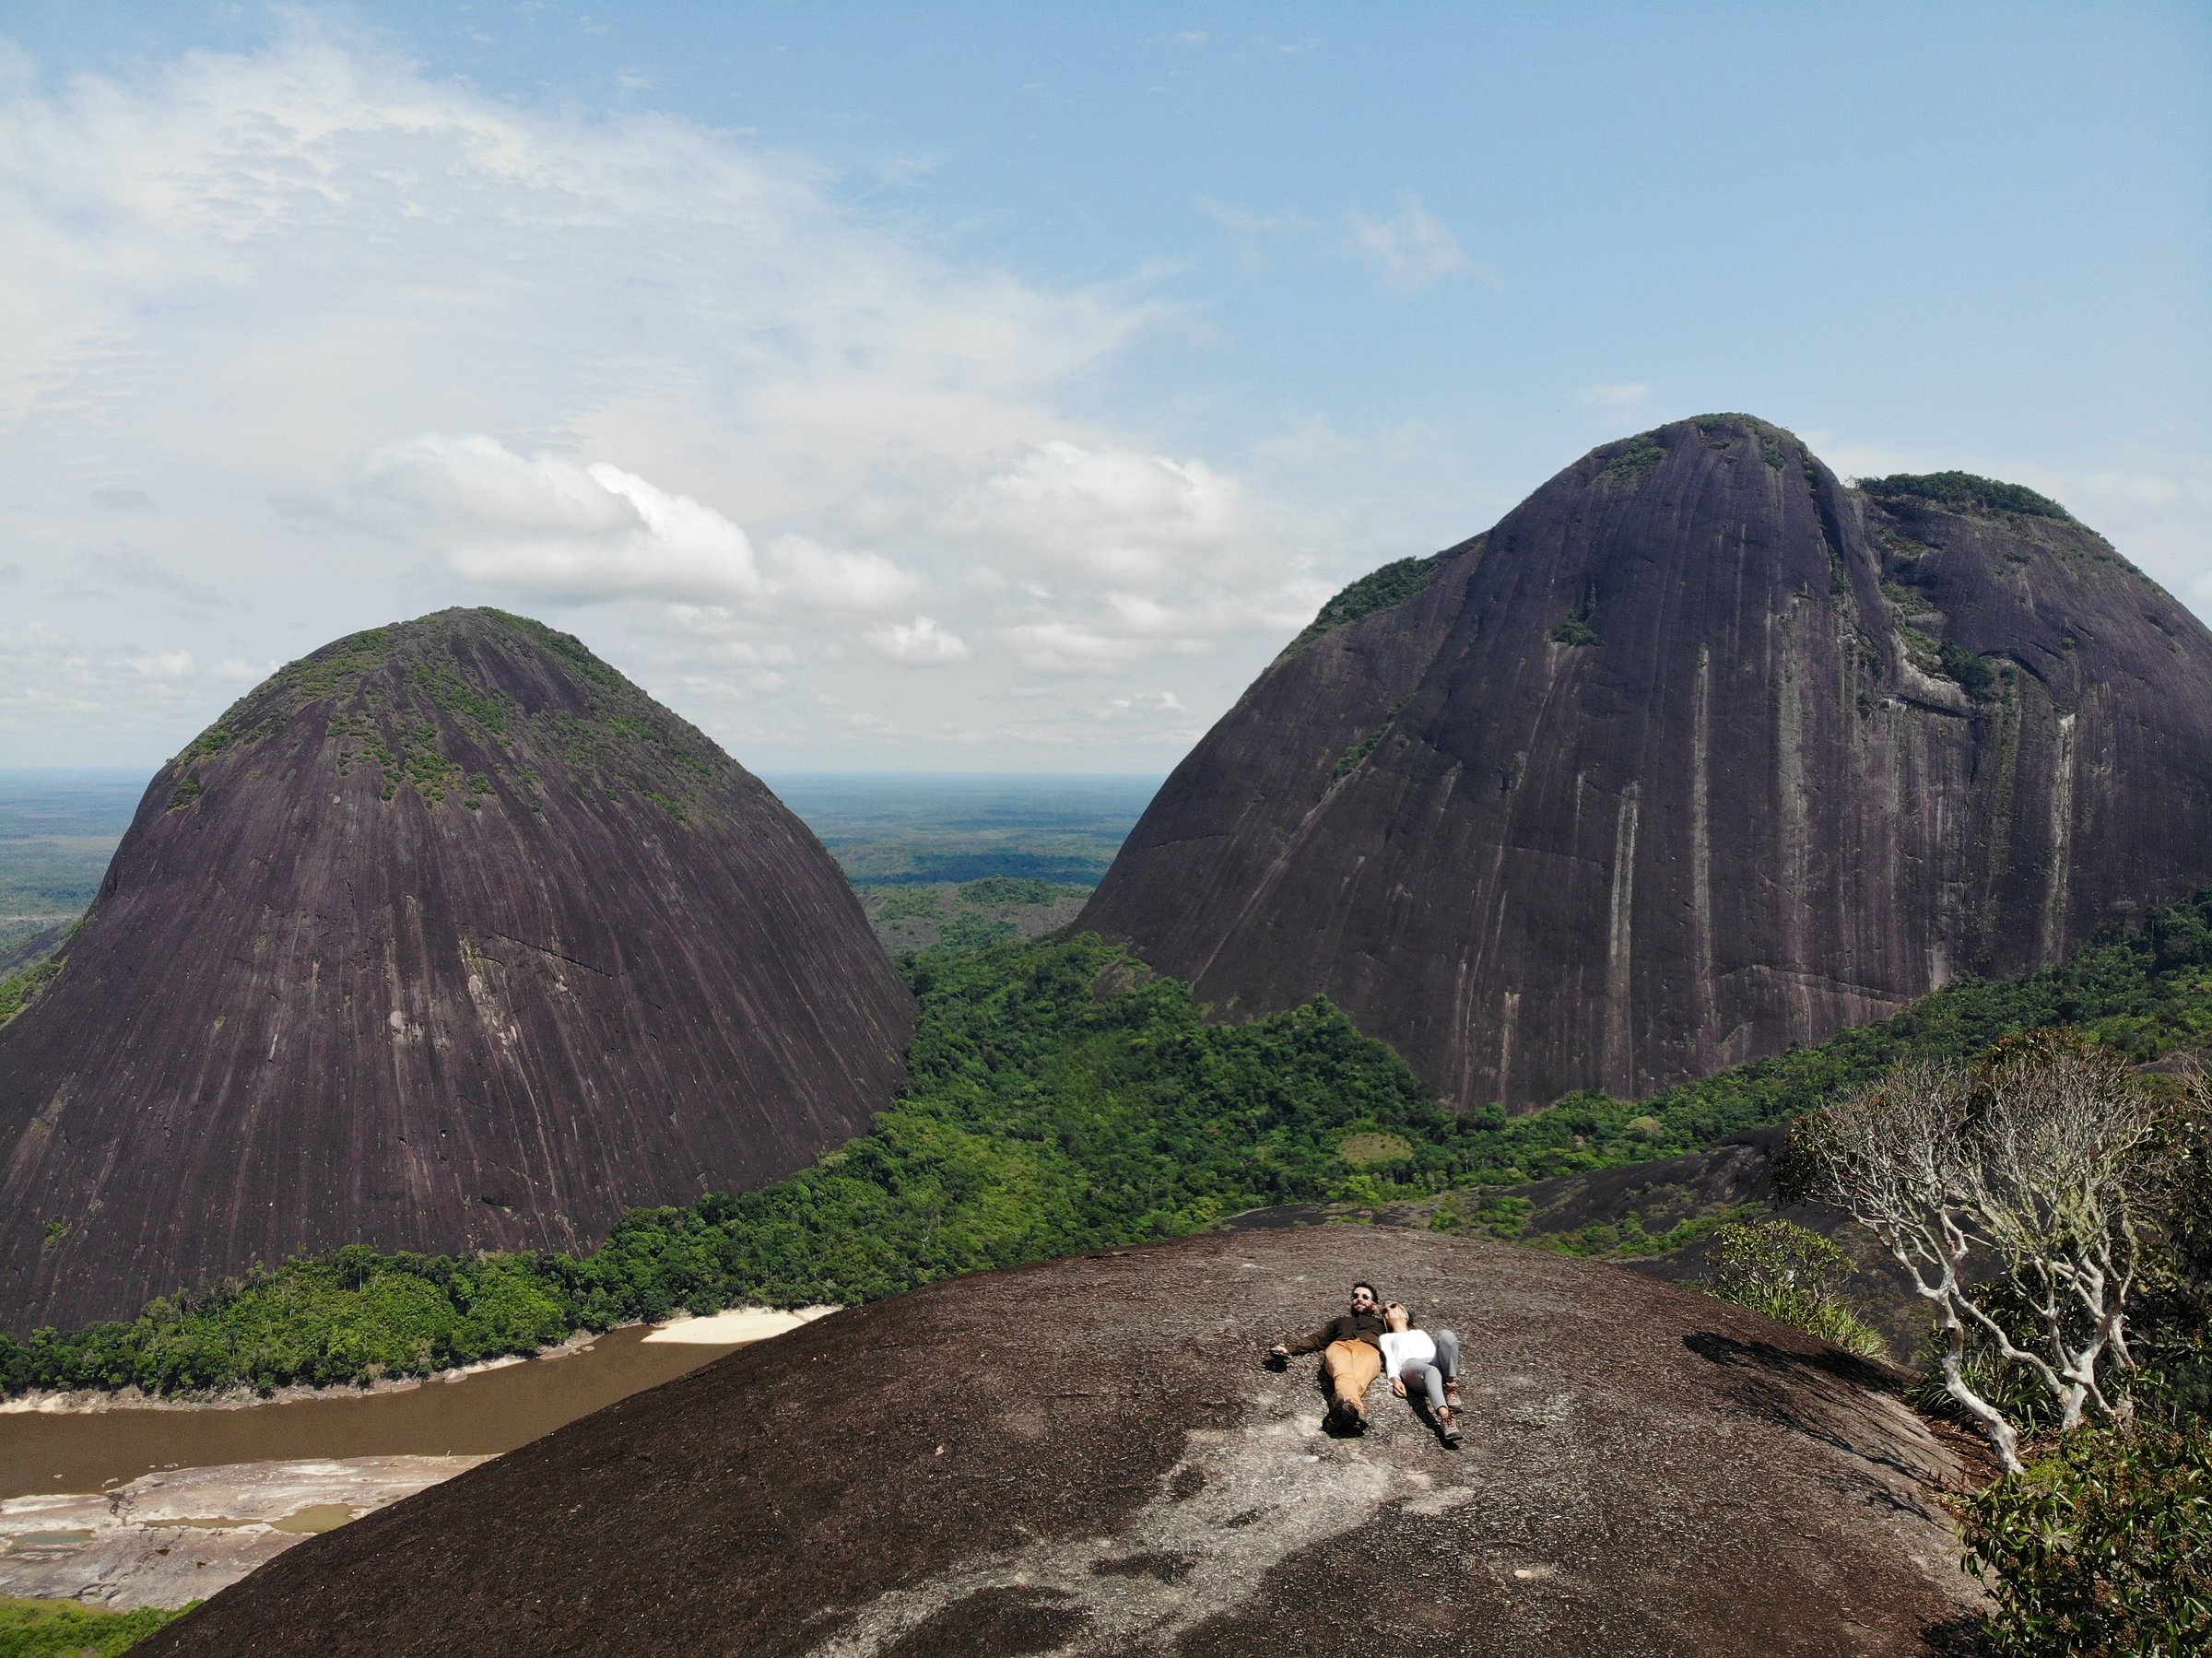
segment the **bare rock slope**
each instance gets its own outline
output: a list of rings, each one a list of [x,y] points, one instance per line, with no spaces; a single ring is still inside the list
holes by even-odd
[[[284,669],[243,700],[156,776],[53,987],[0,1032],[0,1328],[132,1315],[148,1299],[293,1253],[354,1243],[436,1251],[576,1246],[595,1241],[627,1208],[768,1182],[860,1131],[900,1086],[913,1005],[829,853],[755,777],[571,637],[493,610],[451,611],[343,639]]]
[[[1585,1087],[1632,1097],[1888,1014],[1964,971],[2005,977],[2047,966],[2101,925],[2212,879],[2212,633],[2092,532],[2031,491],[1951,474],[1847,488],[1791,434],[1745,416],[1687,420],[1599,449],[1563,471],[1487,533],[1427,560],[1404,560],[1353,584],[1261,676],[1163,785],[1079,921],[1188,982],[1225,1017],[1247,1017],[1327,993],[1454,1100],[1530,1107]]]
[[[146,1658],[400,1657],[465,1651],[939,1658],[1312,1653],[1406,1644],[1433,1653],[1633,1658],[1918,1653],[1967,1597],[1935,1488],[1960,1475],[1950,1452],[1864,1367],[1760,1316],[1613,1267],[1430,1233],[1335,1227],[1204,1237],[956,1280],[827,1318],[603,1411],[456,1479],[295,1548],[145,1645]],[[1373,1432],[1357,1440],[1323,1434],[1312,1358],[1271,1373],[1258,1363],[1263,1345],[1334,1310],[1359,1275],[1461,1333],[1470,1358],[1468,1440],[1453,1453],[1378,1386]]]

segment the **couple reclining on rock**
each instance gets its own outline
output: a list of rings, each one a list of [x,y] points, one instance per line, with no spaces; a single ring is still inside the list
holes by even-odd
[[[1409,1383],[1422,1387],[1441,1440],[1450,1445],[1461,1441],[1458,1338],[1453,1330],[1428,1332],[1414,1328],[1407,1310],[1400,1301],[1382,1305],[1373,1286],[1361,1282],[1352,1287],[1348,1311],[1293,1342],[1275,1346],[1269,1356],[1278,1361],[1316,1350],[1323,1352],[1322,1370],[1330,1395],[1327,1425],[1339,1431],[1362,1432],[1369,1423],[1363,1397],[1378,1374],[1388,1374],[1395,1396],[1409,1397]]]

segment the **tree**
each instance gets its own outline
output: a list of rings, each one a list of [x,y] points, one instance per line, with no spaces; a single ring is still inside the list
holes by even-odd
[[[2151,1154],[2159,1105],[2120,1058],[2063,1032],[2039,1032],[2002,1044],[1981,1064],[1911,1063],[1795,1124],[1776,1181],[1785,1198],[1833,1205],[1873,1230],[1936,1311],[1946,1391],[1984,1428],[2006,1472],[2021,1470],[2018,1427],[1969,1382],[1967,1358],[1977,1345],[2027,1370],[2052,1396],[2062,1432],[2093,1417],[2115,1424],[2130,1418],[2129,1375],[2138,1367],[2127,1337],[2128,1301],[2141,1270],[2162,1159]],[[2025,1318],[2000,1316],[2006,1308],[2025,1309]]]
[[[1842,1250],[1830,1241],[1787,1219],[1776,1218],[1751,1224],[1726,1224],[1716,1232],[1711,1267],[1700,1286],[1709,1294],[1758,1311],[1862,1357],[1888,1358],[1887,1340],[1853,1306],[1839,1285],[1850,1264]]]
[[[2130,1345],[2158,1379],[2158,1405],[2175,1419],[2212,1418],[2212,1075],[2201,1071],[2184,1080],[2181,1099],[2162,1122],[2159,1142],[2159,1206],[2158,1244],[2130,1316]]]

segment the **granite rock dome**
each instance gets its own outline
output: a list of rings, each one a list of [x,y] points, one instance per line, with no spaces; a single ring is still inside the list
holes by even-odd
[[[1683,421],[1593,451],[1480,536],[1355,582],[1268,668],[1166,782],[1079,920],[1187,982],[1223,1017],[1245,1017],[1327,993],[1453,1100],[1534,1107],[1582,1088],[1631,1097],[1885,1016],[1963,972],[2005,977],[2047,966],[2100,928],[2212,879],[2212,633],[2063,508],[2029,490],[1953,473],[1843,485],[1792,434],[1733,414]]]
[[[1896,1397],[1885,1375],[1759,1315],[1608,1265],[1427,1232],[1328,1227],[1214,1235],[958,1279],[824,1319],[596,1414],[432,1489],[295,1547],[146,1643],[145,1658],[382,1658],[483,1650],[560,1656],[653,1651],[747,1658],[962,1658],[1279,1655],[1410,1647],[1469,1658],[1818,1658],[1915,1654],[1970,1599],[1936,1488],[1964,1477],[1954,1452]],[[1378,1386],[1365,1439],[1329,1438],[1308,1358],[1273,1373],[1259,1363],[1264,1345],[1341,1309],[1346,1284],[1364,1276],[1464,1338],[1467,1441],[1453,1453]]]
[[[569,1248],[594,1243],[627,1209],[769,1182],[861,1131],[900,1085],[913,1005],[833,860],[760,782],[570,636],[495,610],[453,610],[345,638],[283,669],[237,704],[155,777],[53,986],[0,1032],[0,1328],[133,1315],[146,1300],[298,1252],[364,1241],[385,1250]]]

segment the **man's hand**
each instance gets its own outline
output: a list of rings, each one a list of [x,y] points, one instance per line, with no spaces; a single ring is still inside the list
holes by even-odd
[[[1392,1391],[1396,1397],[1403,1398],[1407,1397],[1407,1391],[1406,1383],[1402,1378],[1394,1378],[1392,1383]]]

